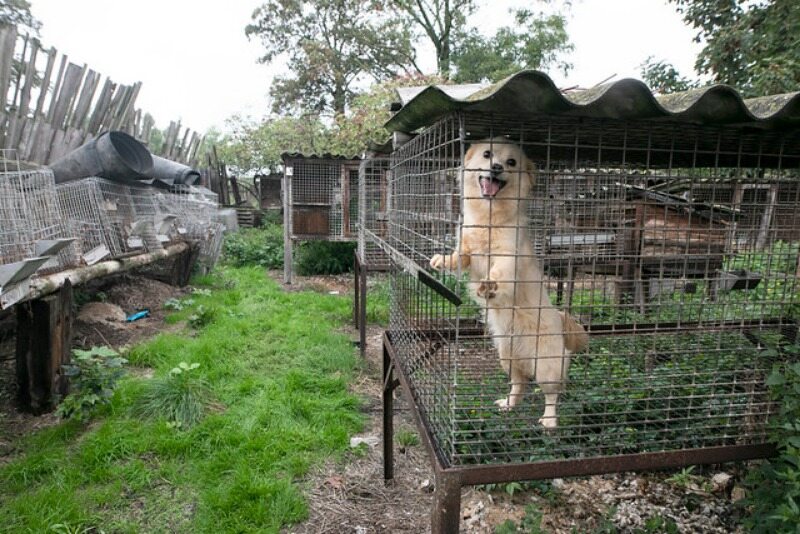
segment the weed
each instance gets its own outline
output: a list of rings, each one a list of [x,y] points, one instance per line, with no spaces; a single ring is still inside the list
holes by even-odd
[[[525,508],[525,515],[518,524],[512,520],[507,520],[495,529],[495,534],[514,534],[521,532],[532,534],[543,534],[546,532],[541,526],[543,515],[532,503]]]
[[[800,351],[800,345],[793,345],[782,348],[784,352],[791,357],[792,361],[776,366],[766,380],[772,399],[780,403],[779,413],[771,419],[770,435],[771,441],[776,444],[779,455],[775,458],[763,462],[758,469],[751,471],[745,481],[750,492],[742,503],[750,513],[743,523],[746,529],[754,533],[795,532],[800,522],[800,451],[800,362],[796,362]]]
[[[181,311],[188,307],[192,306],[194,304],[194,300],[190,298],[186,299],[182,299],[170,298],[165,301],[162,305],[164,309],[176,311]]]
[[[188,322],[191,327],[195,329],[200,329],[208,325],[214,321],[218,309],[201,305],[196,308],[195,312],[188,317]]]
[[[276,269],[283,266],[283,239],[282,226],[275,224],[266,224],[263,228],[245,229],[229,234],[225,238],[223,253],[223,260],[226,264],[239,267],[255,265],[270,269]]]
[[[102,346],[84,350],[75,349],[72,353],[72,363],[63,366],[64,373],[70,380],[72,392],[64,398],[57,408],[56,413],[63,418],[84,421],[88,420],[98,406],[109,404],[118,381],[124,374],[123,367],[128,361],[109,347]]]
[[[297,262],[297,272],[301,275],[332,274],[338,274],[348,272],[352,269],[356,243],[320,241],[309,241],[303,243],[298,247]]]
[[[415,446],[419,445],[420,441],[417,433],[412,430],[408,429],[399,429],[395,434],[395,439],[400,448],[400,452],[404,453],[406,449]]]
[[[145,388],[134,405],[134,410],[135,415],[153,419],[163,418],[167,420],[170,428],[190,428],[200,421],[209,408],[214,406],[211,392],[206,382],[196,376],[196,370],[200,367],[199,363],[188,364],[180,361],[179,365],[170,370],[166,377],[152,379],[146,384]]]

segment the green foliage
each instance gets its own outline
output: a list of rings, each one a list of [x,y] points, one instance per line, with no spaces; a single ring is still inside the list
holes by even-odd
[[[515,534],[521,532],[531,534],[543,534],[547,532],[542,527],[543,514],[535,505],[531,504],[525,507],[525,515],[518,524],[512,520],[507,520],[495,529],[495,534]]]
[[[400,452],[405,452],[406,449],[420,444],[420,440],[418,434],[413,430],[406,428],[402,428],[395,432],[395,440],[400,448]]]
[[[674,3],[686,22],[698,31],[695,40],[705,45],[698,56],[695,67],[699,73],[711,75],[714,82],[725,83],[735,86],[746,96],[751,97],[795,91],[800,84],[800,42],[793,31],[786,29],[800,27],[800,11],[795,0],[768,0],[757,2],[744,2],[733,0],[669,0]]]
[[[376,279],[372,276],[368,277],[367,306],[366,314],[367,322],[387,325],[389,318],[390,292],[391,287],[390,280],[385,278],[381,279]]]
[[[445,77],[449,77],[451,68],[451,54],[455,44],[456,36],[465,30],[467,17],[476,11],[476,0],[393,0],[391,4],[395,11],[407,18],[407,27],[416,27],[415,42],[421,38],[427,38],[433,46],[435,54],[438,73]]]
[[[248,36],[259,38],[265,50],[260,62],[270,63],[280,56],[288,56],[288,68],[292,74],[276,77],[270,90],[274,112],[284,114],[288,112],[344,113],[355,94],[354,85],[367,76],[377,80],[391,78],[404,71],[413,55],[409,31],[399,18],[384,16],[385,2],[369,0],[318,0],[314,1],[268,0],[254,11],[251,22],[244,31]]]
[[[649,56],[640,66],[642,79],[647,84],[650,89],[659,94],[666,94],[690,90],[699,86],[699,82],[691,80],[683,76],[670,64],[662,60],[656,61],[653,56]]]
[[[154,419],[164,418],[172,428],[188,429],[198,423],[209,409],[214,406],[212,394],[206,382],[196,374],[200,363],[189,364],[182,361],[175,367],[171,369],[165,377],[153,379],[147,383],[134,405],[134,415]]]
[[[72,363],[63,366],[64,373],[70,380],[72,392],[63,399],[55,412],[63,418],[84,421],[88,420],[98,407],[110,404],[112,396],[119,380],[124,374],[124,366],[128,361],[110,348],[104,346],[83,350],[75,349],[72,353]]]
[[[772,399],[780,404],[779,413],[771,419],[770,439],[777,445],[779,456],[763,462],[758,469],[750,472],[746,480],[750,495],[743,502],[749,512],[743,523],[749,531],[757,533],[796,532],[797,525],[800,525],[800,492],[800,364],[797,359],[800,354],[800,345],[791,345],[783,348],[784,353],[791,356],[790,361],[784,364],[776,365],[766,380]]]
[[[275,269],[283,267],[283,239],[282,226],[269,224],[259,228],[245,229],[226,235],[224,243],[223,260],[226,264],[234,266],[259,266],[269,269]]]
[[[208,325],[213,322],[217,314],[217,308],[213,307],[207,307],[203,305],[199,305],[187,319],[188,322],[191,327],[196,329],[200,329]]]
[[[38,32],[42,25],[41,21],[32,15],[31,10],[31,3],[26,0],[4,0],[0,5],[0,25],[7,25],[18,26],[18,31],[22,33],[30,33],[38,36]]]
[[[321,241],[308,241],[301,244],[298,248],[296,264],[298,274],[305,275],[338,274],[351,271],[353,266],[356,243]]]
[[[88,426],[69,422],[36,431],[12,444],[18,453],[0,465],[0,530],[12,532],[47,532],[51,525],[62,524],[77,528],[92,527],[110,532],[161,532],[167,526],[174,532],[281,532],[309,516],[302,483],[311,469],[350,455],[349,438],[363,430],[363,417],[358,400],[347,388],[360,364],[349,337],[341,332],[351,319],[351,298],[308,292],[285,292],[258,267],[234,268],[224,266],[202,278],[203,287],[212,289],[212,296],[192,296],[200,303],[220,307],[216,320],[198,332],[166,332],[127,353],[132,365],[149,365],[162,378],[182,362],[201,364],[188,375],[202,378],[224,410],[211,410],[194,426],[177,431],[160,418],[156,420],[133,415],[133,408],[152,380],[130,374],[121,382],[110,408]]]
[[[535,13],[527,8],[513,11],[514,25],[501,27],[494,36],[487,38],[474,28],[460,37],[458,42],[452,53],[452,62],[456,72],[453,78],[457,83],[485,81],[496,82],[522,69],[541,69],[557,68],[566,75],[572,65],[559,57],[573,50],[574,46],[570,43],[566,28],[566,17],[561,14]]]

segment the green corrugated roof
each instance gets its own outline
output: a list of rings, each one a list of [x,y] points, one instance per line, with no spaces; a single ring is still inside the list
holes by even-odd
[[[732,87],[724,85],[714,85],[683,92],[655,97],[646,84],[636,79],[624,79],[588,89],[562,93],[548,75],[537,71],[522,71],[495,84],[484,86],[476,84],[451,86],[443,85],[407,88],[398,91],[401,107],[385,125],[391,131],[413,132],[454,111],[463,110],[512,114],[516,116],[559,115],[622,119],[662,119],[699,124],[746,124],[763,128],[770,128],[800,125],[800,92],[745,99]]]

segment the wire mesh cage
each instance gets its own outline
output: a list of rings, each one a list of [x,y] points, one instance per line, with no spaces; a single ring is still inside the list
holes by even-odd
[[[358,247],[357,251],[361,264],[369,270],[387,271],[389,267],[389,257],[381,246],[381,242],[385,239],[387,233],[388,195],[388,179],[390,160],[387,156],[376,156],[362,161],[359,166],[358,189],[359,193],[358,202],[359,210]]]
[[[305,240],[347,241],[358,241],[359,201],[359,159],[350,159],[340,156],[327,155],[319,156],[307,156],[285,153],[283,157],[284,171],[283,191],[285,260],[284,265],[284,282],[292,283],[292,245],[294,241]]]
[[[155,218],[157,210],[152,190],[144,187],[132,186],[95,177],[59,184],[56,189],[61,212],[68,223],[80,236],[84,261],[91,263],[107,256],[114,258],[143,251],[155,251],[163,248],[155,230]]]
[[[62,219],[55,193],[55,181],[52,172],[47,169],[22,169],[14,150],[3,150],[0,154],[0,264],[7,264],[38,256],[49,255],[52,242],[70,238],[69,229]],[[55,252],[52,259],[41,266],[37,272],[46,273],[78,265],[77,247],[69,243]]]
[[[410,396],[435,459],[442,470],[460,470],[459,484],[606,472],[757,456],[768,452],[766,423],[777,408],[764,383],[774,364],[793,362],[800,310],[800,219],[800,133],[795,129],[750,129],[665,120],[637,120],[471,111],[449,113],[393,152],[387,243],[393,265],[391,312],[385,347]]]

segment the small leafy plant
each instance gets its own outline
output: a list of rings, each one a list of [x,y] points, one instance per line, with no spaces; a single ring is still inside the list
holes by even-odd
[[[319,241],[310,241],[300,244],[297,260],[297,270],[299,275],[313,275],[336,274],[348,272],[352,269],[354,259],[355,243]]]
[[[405,452],[405,450],[413,446],[419,445],[420,441],[418,435],[414,431],[407,429],[401,429],[396,432],[395,437],[396,441],[400,448],[400,452]]]
[[[772,398],[780,403],[779,413],[773,418],[770,435],[771,441],[776,444],[779,455],[775,458],[763,462],[758,469],[751,472],[745,481],[750,491],[743,503],[747,508],[749,515],[743,522],[747,530],[755,533],[794,532],[800,523],[800,363],[796,360],[800,351],[800,346],[793,345],[782,348],[785,352],[791,354],[793,360],[783,365],[776,365],[766,382],[769,387]]]
[[[124,374],[124,366],[128,361],[111,348],[104,346],[83,350],[75,349],[72,353],[72,363],[63,366],[64,373],[70,380],[72,392],[64,398],[55,412],[63,418],[84,421],[89,419],[97,407],[109,404],[115,388],[119,380]]]
[[[208,410],[216,406],[208,385],[197,374],[200,363],[180,362],[178,366],[170,370],[165,377],[153,379],[149,382],[134,406],[135,415],[152,419],[164,418],[169,426],[173,428],[188,428],[199,422]]]
[[[196,308],[195,312],[188,317],[188,322],[191,327],[197,329],[203,328],[212,322],[216,315],[216,308],[209,308],[201,305]]]
[[[227,264],[239,267],[251,265],[257,265],[269,269],[276,269],[283,266],[283,242],[282,225],[268,224],[262,228],[250,229],[244,229],[226,236],[224,244],[224,260]]]

